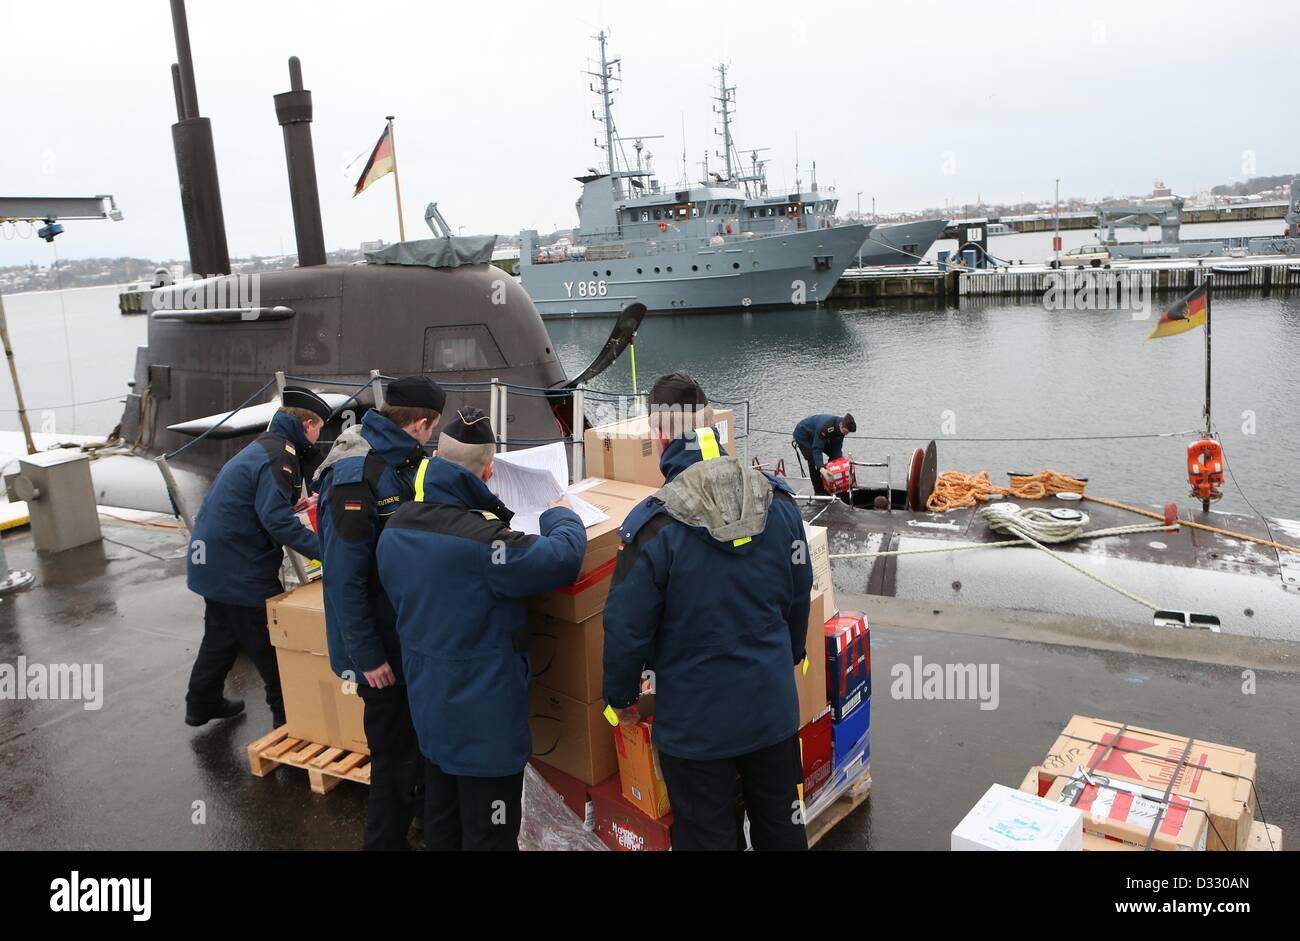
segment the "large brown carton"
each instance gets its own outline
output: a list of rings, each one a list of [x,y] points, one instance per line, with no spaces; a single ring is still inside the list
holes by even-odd
[[[657,489],[665,483],[659,467],[660,452],[646,416],[640,416],[589,429],[584,433],[584,461],[588,473],[614,480],[630,482]],[[709,424],[717,430],[719,442],[730,453],[734,453],[735,424],[733,411],[729,409],[713,409]]]
[[[573,583],[530,600],[530,608],[536,612],[576,623],[583,621],[603,610],[613,573],[620,542],[619,531],[625,518],[637,504],[653,493],[655,488],[601,478],[587,478],[570,489],[606,514],[610,518],[587,528],[588,541],[578,580]]]
[[[825,604],[825,593],[814,589],[812,593],[806,642],[807,656],[805,662],[795,666],[795,677],[798,694],[800,715],[799,724],[801,728],[813,721],[825,710],[828,702],[826,683],[824,625],[827,615]]]
[[[534,682],[530,695],[529,718],[533,757],[581,780],[588,785],[594,785],[618,773],[618,764],[612,728],[603,714],[605,706],[603,701],[583,702]]]
[[[322,582],[315,581],[267,600],[269,638],[276,651],[285,710],[287,732],[291,737],[369,755],[363,722],[364,704],[356,693],[354,683],[347,683],[335,675],[330,666],[327,647]]]
[[[1044,760],[1040,773],[1040,789],[1045,777],[1069,776],[1080,766],[1108,777],[1144,784],[1162,791],[1173,781],[1172,793],[1204,800],[1208,807],[1210,820],[1208,850],[1243,850],[1247,846],[1255,808],[1254,787],[1257,771],[1256,754],[1244,750],[1137,727],[1077,715],[1072,717]]]
[[[601,699],[603,667],[603,618],[600,612],[578,623],[535,612],[529,612],[528,622],[530,659],[534,680],[551,689],[586,703]]]

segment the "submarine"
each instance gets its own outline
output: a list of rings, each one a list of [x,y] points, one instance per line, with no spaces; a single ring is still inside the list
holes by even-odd
[[[213,476],[273,414],[280,380],[309,386],[337,407],[322,436],[322,448],[377,402],[375,376],[427,375],[448,389],[447,412],[469,404],[488,411],[493,380],[528,392],[511,396],[497,434],[520,446],[562,440],[574,432],[572,390],[606,369],[632,340],[645,308],[631,303],[616,320],[609,339],[590,366],[569,380],[535,305],[518,282],[490,263],[495,236],[441,237],[396,243],[354,264],[327,264],[311,134],[312,100],[297,57],[289,58],[290,90],[273,97],[283,135],[298,258],[297,268],[247,275],[232,274],[210,120],[200,115],[184,0],[170,0],[178,61],[171,67],[177,116],[172,133],[193,281],[156,288],[150,295],[146,345],[139,347],[118,434],[133,469],[125,472],[119,460],[97,460],[94,474],[99,502],[145,510],[196,509]],[[163,474],[151,468],[142,482],[138,464],[161,458]],[[159,494],[164,477],[171,506]]]

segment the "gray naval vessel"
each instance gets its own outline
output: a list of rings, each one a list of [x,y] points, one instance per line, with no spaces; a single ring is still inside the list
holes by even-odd
[[[1291,180],[1283,236],[1239,236],[1181,239],[1182,210],[1186,202],[1179,196],[1169,203],[1151,204],[1142,203],[1120,206],[1097,207],[1098,226],[1106,230],[1102,241],[1113,258],[1124,260],[1235,257],[1262,255],[1300,255],[1300,176]],[[1116,227],[1132,227],[1144,229],[1153,225],[1160,226],[1161,238],[1157,241],[1120,242],[1116,235]]]
[[[746,192],[729,180],[670,189],[662,187],[636,138],[636,164],[627,160],[613,119],[613,85],[621,80],[621,58],[609,58],[606,33],[599,33],[600,70],[588,73],[599,82],[592,85],[602,104],[597,117],[604,129],[605,167],[575,178],[584,187],[577,203],[579,222],[572,241],[544,249],[535,230],[521,232],[519,270],[522,283],[544,318],[616,314],[636,301],[655,313],[786,306],[824,302],[867,234],[865,225],[819,226],[767,233],[746,224]]]
[[[771,193],[766,173],[765,161],[758,155],[768,148],[745,148],[750,163],[747,169],[733,139],[732,122],[736,87],[727,83],[727,67],[724,62],[715,68],[719,78],[714,110],[720,116],[718,134],[723,138],[723,171],[712,175],[714,183],[743,188],[746,194],[743,223],[743,230],[764,234],[797,232],[834,226],[838,200],[833,189],[823,190],[818,186],[814,161],[810,189],[804,189],[796,171],[795,191],[787,193]],[[871,266],[914,265],[922,262],[929,249],[946,228],[947,219],[929,219],[904,223],[864,226],[864,239],[855,252],[851,265],[859,267]]]

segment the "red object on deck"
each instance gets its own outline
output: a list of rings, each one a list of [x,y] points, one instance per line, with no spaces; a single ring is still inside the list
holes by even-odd
[[[317,521],[317,506],[314,502],[306,507],[306,511],[311,528],[314,532],[319,533]]]
[[[826,462],[823,467],[830,477],[828,484],[829,489],[835,493],[843,493],[848,492],[855,482],[854,473],[851,460],[847,457],[841,457]]]
[[[1176,502],[1169,502],[1164,509],[1164,521],[1167,526],[1177,525],[1178,521],[1178,510]]]

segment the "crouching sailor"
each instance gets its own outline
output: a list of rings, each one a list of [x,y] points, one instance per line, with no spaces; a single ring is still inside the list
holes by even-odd
[[[423,448],[439,423],[446,396],[442,388],[424,375],[396,379],[386,387],[383,409],[367,411],[360,426],[354,425],[340,435],[317,474],[319,498],[317,516],[321,542],[327,639],[331,665],[337,676],[355,683],[364,705],[363,724],[372,759],[363,847],[368,850],[407,850],[407,833],[416,808],[417,786],[423,771],[410,714],[394,611],[379,581],[374,553],[381,533],[391,516],[414,495],[414,475],[425,454]]]
[[[277,661],[267,632],[266,600],[284,590],[279,578],[284,545],[313,560],[321,556],[317,536],[293,515],[303,482],[303,467],[315,464],[316,444],[331,407],[311,390],[285,386],[281,405],[265,432],[226,463],[213,482],[197,514],[187,559],[187,587],[205,599],[204,634],[189,681],[185,722],[198,727],[215,718],[227,718],[243,712],[243,701],[224,698],[224,682],[241,649],[253,662],[262,678],[274,726],[285,724]]]
[[[478,409],[462,408],[439,437],[437,456],[424,461],[417,473],[415,500],[400,507],[386,525],[378,543],[378,573],[394,608],[412,716],[425,765],[425,842],[429,850],[516,850],[521,819],[523,772],[532,748],[527,710],[531,681],[527,650],[526,599],[572,582],[578,577],[586,545],[586,532],[575,511],[556,503],[540,516],[540,534],[526,534],[509,529],[510,513],[485,485],[492,474],[495,436],[487,417]]]

